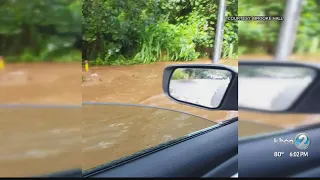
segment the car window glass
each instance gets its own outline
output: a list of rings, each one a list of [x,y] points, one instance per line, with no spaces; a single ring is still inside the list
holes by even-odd
[[[214,122],[191,115],[179,112],[155,108],[137,106],[111,105],[113,104],[103,105],[83,105],[83,134],[82,138],[83,164],[83,171],[96,167],[138,152],[155,146],[181,137],[193,132],[215,125]]]
[[[27,105],[10,105],[0,105],[0,112],[1,116],[0,121],[1,130],[0,131],[0,140],[1,144],[0,153],[0,175],[3,177],[25,177],[40,176],[57,172],[80,168],[81,166],[81,122],[81,106],[62,106],[39,105],[35,106]]]

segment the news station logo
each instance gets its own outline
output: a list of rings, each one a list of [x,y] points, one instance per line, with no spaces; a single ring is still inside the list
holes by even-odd
[[[274,138],[274,143],[279,144],[292,145],[294,144],[298,149],[302,150],[306,150],[310,145],[311,141],[309,136],[305,133],[300,133],[296,135],[294,139],[288,139],[278,138]]]
[[[311,142],[310,137],[305,133],[300,133],[296,135],[295,140],[295,146],[299,149],[304,150],[308,148]]]
[[[292,139],[286,139],[278,138],[274,138],[274,143],[279,144],[292,144],[293,145],[294,144],[294,140]]]

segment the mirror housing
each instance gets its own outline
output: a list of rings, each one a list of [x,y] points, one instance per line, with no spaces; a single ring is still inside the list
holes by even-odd
[[[179,103],[195,107],[202,108],[208,110],[232,110],[237,111],[238,109],[238,70],[236,67],[220,65],[216,64],[182,64],[184,65],[178,64],[180,65],[172,65],[168,66],[164,69],[163,80],[163,85],[162,83],[164,93],[171,99]],[[230,81],[218,106],[214,107],[211,107],[205,106],[199,103],[196,103],[188,102],[184,100],[173,97],[170,93],[170,83],[173,73],[178,69],[202,69],[206,71],[207,70],[211,71],[212,70],[220,70],[225,71],[231,74],[231,78],[229,79]],[[209,100],[212,97],[208,97]]]
[[[311,63],[307,63],[288,61],[280,61],[282,62],[274,61],[246,61],[242,60],[239,61],[240,73],[239,82],[240,80],[240,90],[246,87],[241,87],[241,83],[242,79],[241,75],[244,72],[241,72],[241,68],[246,66],[252,69],[261,67],[268,68],[286,68],[294,70],[295,69],[308,69],[313,72],[314,72],[314,76],[312,77],[311,82],[306,84],[304,88],[302,82],[300,87],[297,82],[295,86],[291,86],[291,88],[287,88],[283,91],[279,93],[276,99],[279,103],[284,102],[288,100],[285,95],[289,96],[294,94],[298,95],[286,108],[282,109],[281,108],[277,109],[268,109],[256,107],[246,107],[241,104],[240,99],[239,104],[239,109],[253,111],[265,112],[270,113],[306,113],[311,114],[316,113],[320,113],[320,64]],[[271,89],[277,88],[279,86],[275,84],[273,87],[268,87]],[[261,93],[261,97],[268,98],[265,94]],[[300,92],[298,94],[296,88],[300,88]],[[286,77],[282,77],[284,82]],[[241,99],[241,93],[239,93],[240,97]],[[260,99],[256,99],[257,101]],[[292,91],[289,90],[292,89]]]

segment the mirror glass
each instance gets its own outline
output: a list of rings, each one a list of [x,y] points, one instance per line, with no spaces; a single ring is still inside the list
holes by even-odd
[[[239,93],[238,102],[239,108],[250,108],[259,110],[278,111],[282,111],[288,109],[294,102],[312,82],[316,75],[316,71],[310,68],[304,67],[275,66],[259,66],[241,65],[239,68],[239,84],[238,88]]]
[[[173,73],[170,80],[169,89],[169,95],[173,98],[177,100],[185,102],[210,108],[215,108],[219,106],[227,89],[232,77],[232,73],[227,70],[216,69],[194,68],[177,68]]]

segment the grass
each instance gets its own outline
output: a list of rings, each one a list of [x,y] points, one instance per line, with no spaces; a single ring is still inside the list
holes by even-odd
[[[155,62],[186,62],[195,61],[199,59],[206,58],[210,58],[207,56],[197,56],[197,58],[187,59],[188,58],[183,59],[179,59],[176,55],[170,55],[170,53],[162,52],[158,52],[160,56],[151,56],[147,51],[143,51],[138,53],[132,58],[127,58],[121,55],[117,59],[106,61],[103,60],[99,58],[95,60],[88,60],[89,65],[92,66],[114,65],[128,65],[147,64],[151,64]],[[229,55],[231,55],[231,57],[227,56],[228,55],[221,57],[224,59],[229,59],[238,60],[238,55],[234,53]],[[82,64],[84,65],[84,60],[82,60]]]

